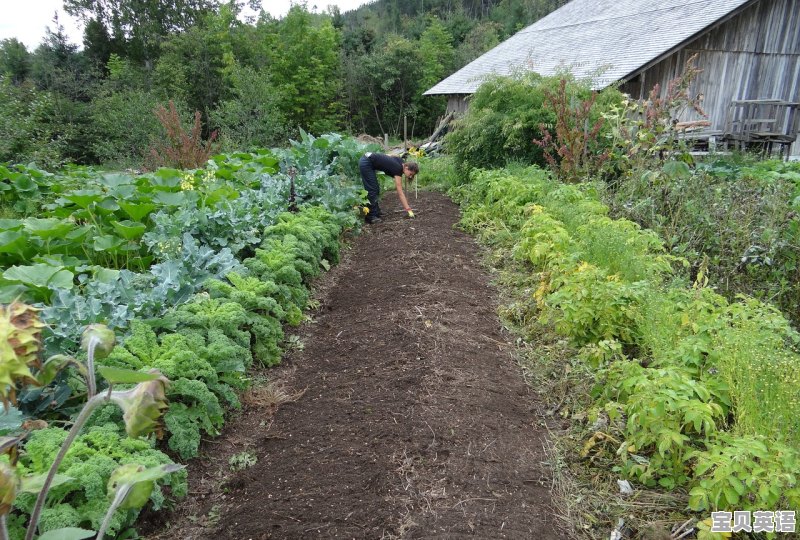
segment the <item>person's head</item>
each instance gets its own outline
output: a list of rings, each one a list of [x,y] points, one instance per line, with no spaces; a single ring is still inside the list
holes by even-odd
[[[419,171],[419,165],[415,162],[405,162],[403,165],[403,172],[408,180],[415,180],[416,176]]]

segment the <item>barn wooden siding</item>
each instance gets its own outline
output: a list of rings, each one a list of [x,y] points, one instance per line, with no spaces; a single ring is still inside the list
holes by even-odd
[[[712,124],[710,129],[723,130],[731,101],[743,99],[778,99],[800,103],[800,0],[761,0],[688,44],[670,56],[645,69],[622,86],[622,90],[637,98],[644,97],[657,82],[664,91],[669,82],[683,70],[686,60],[697,53],[696,65],[702,70],[690,91],[692,95],[704,94],[703,108]],[[695,120],[701,118],[694,111],[685,111],[681,120]],[[790,150],[793,157],[800,157],[800,141],[796,141]]]
[[[468,108],[468,99],[471,94],[451,94],[447,96],[447,105],[445,115],[454,112],[458,116],[464,114]]]

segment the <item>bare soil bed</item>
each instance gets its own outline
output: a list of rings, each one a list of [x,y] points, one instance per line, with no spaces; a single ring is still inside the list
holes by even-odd
[[[300,330],[296,349],[268,377],[282,381],[283,388],[251,392],[244,410],[227,424],[223,436],[204,444],[202,456],[190,464],[191,496],[171,512],[146,516],[147,538],[215,539],[384,538],[480,538],[559,539],[567,536],[559,530],[550,499],[551,474],[543,447],[547,437],[538,412],[540,406],[522,379],[511,337],[503,332],[495,312],[498,300],[475,241],[453,227],[459,216],[457,207],[441,194],[424,192],[413,202],[419,216],[412,221],[390,211],[385,222],[370,227],[350,244],[341,264],[315,283],[321,306]],[[246,453],[258,458],[255,464],[234,472],[229,462],[232,455],[239,464]],[[283,393],[305,392],[276,410],[274,403]],[[393,192],[382,203],[387,211],[398,207]]]

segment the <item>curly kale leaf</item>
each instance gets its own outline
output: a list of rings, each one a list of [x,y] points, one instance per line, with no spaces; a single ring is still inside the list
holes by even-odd
[[[283,213],[278,219],[278,223],[265,231],[265,243],[272,237],[282,238],[292,236],[310,249],[306,253],[313,255],[317,263],[323,256],[334,262],[338,261],[339,253],[339,244],[338,239],[342,229],[342,223],[336,216],[319,207],[310,207],[298,214]],[[314,264],[314,260],[306,259],[310,263]]]
[[[296,256],[290,251],[284,250],[282,242],[278,239],[271,239],[263,244],[262,248],[257,249],[254,257],[244,261],[244,265],[253,273],[265,281],[270,280],[276,283],[298,287],[303,285],[303,276],[295,267]]]
[[[165,424],[169,433],[168,446],[179,454],[182,459],[189,459],[197,455],[200,442],[201,430],[213,436],[217,435],[224,422],[224,412],[215,394],[201,381],[182,378],[173,381],[168,390],[168,396],[171,401],[168,411],[165,416]]]
[[[109,356],[100,362],[100,364],[137,370],[157,368],[170,380],[185,376],[190,376],[212,382],[217,382],[217,371],[196,351],[191,349],[186,338],[180,334],[161,334],[160,339],[148,325],[137,321],[132,324],[132,332],[122,347],[116,347]]]
[[[254,315],[251,317],[250,328],[255,340],[253,348],[255,358],[259,359],[264,366],[271,366],[276,365],[281,362],[282,350],[279,345],[283,340],[284,334],[280,321],[270,316],[262,316]]]
[[[216,369],[218,374],[225,374],[238,373],[243,375],[245,371],[252,363],[252,356],[249,349],[241,346],[221,331],[219,330],[209,330],[207,338],[207,344],[205,348],[202,352],[202,356]]]
[[[255,277],[244,277],[236,273],[232,273],[227,276],[228,283],[218,280],[209,280],[206,285],[211,294],[216,297],[226,298],[241,305],[246,311],[272,315],[281,320],[285,315],[284,311],[274,297],[279,291],[278,285],[270,280],[261,280]]]
[[[174,314],[178,324],[206,330],[219,329],[239,344],[245,346],[249,346],[249,335],[245,332],[241,328],[246,324],[247,312],[241,305],[233,302],[227,302],[222,299],[212,298],[205,292],[196,296],[195,300],[179,307]]]
[[[298,259],[288,251],[282,251],[282,244],[278,243],[268,249],[258,249],[254,257],[245,261],[244,264],[263,281],[274,282],[277,286],[275,297],[285,311],[284,320],[293,325],[299,324],[297,313],[306,307],[308,299],[308,292],[303,283],[303,277],[301,273],[296,267]]]
[[[189,347],[195,351],[217,371],[218,377],[234,374],[239,379],[244,379],[245,370],[252,365],[252,357],[249,347],[244,347],[226,335],[223,331],[216,329],[206,331],[184,327],[177,332],[185,337]]]
[[[241,409],[241,403],[237,394],[230,383],[224,381],[219,383],[209,385],[209,389],[216,395],[224,400],[230,408],[237,409]]]

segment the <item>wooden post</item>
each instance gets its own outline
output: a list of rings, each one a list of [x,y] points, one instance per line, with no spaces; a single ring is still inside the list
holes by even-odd
[[[403,122],[404,128],[404,150],[406,151],[408,150],[407,129],[407,115],[404,114]]]
[[[384,150],[388,149],[388,133],[384,133]]]

